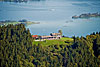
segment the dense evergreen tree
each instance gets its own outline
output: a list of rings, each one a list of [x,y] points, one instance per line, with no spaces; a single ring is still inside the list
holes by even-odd
[[[93,45],[94,53],[97,57],[100,56],[100,36],[98,36],[95,40]]]
[[[6,66],[11,67],[15,67],[26,66],[24,65],[25,61],[28,63],[26,64],[31,64],[29,63],[31,62],[27,61],[29,58],[29,54],[32,54],[28,51],[31,50],[32,44],[32,38],[30,33],[29,30],[26,30],[24,25],[22,24],[18,24],[20,25],[14,25],[16,26],[12,25],[4,26],[0,27],[0,58],[1,64],[0,62],[0,67],[8,67]]]

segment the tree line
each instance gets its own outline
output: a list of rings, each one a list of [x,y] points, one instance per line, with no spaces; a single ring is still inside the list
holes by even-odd
[[[29,30],[28,28],[27,30],[23,24],[19,24],[17,25],[9,25],[0,27],[0,67],[99,67],[100,65],[100,32],[93,32],[92,34],[88,35],[85,37],[73,37],[74,41],[73,41],[72,45],[58,44],[51,45],[47,46],[43,46],[41,43],[37,45],[31,43],[34,42]]]

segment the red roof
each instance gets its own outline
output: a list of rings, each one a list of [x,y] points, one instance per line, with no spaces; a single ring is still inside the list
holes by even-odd
[[[38,37],[38,35],[32,35],[33,39],[34,38]]]

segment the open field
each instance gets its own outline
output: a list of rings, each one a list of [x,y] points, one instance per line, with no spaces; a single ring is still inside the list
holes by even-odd
[[[33,41],[33,44],[36,45],[40,44],[45,46],[54,45],[61,45],[62,44],[67,45],[71,45],[73,43],[73,39],[71,38],[66,38],[64,37],[58,40],[51,40],[39,41]]]

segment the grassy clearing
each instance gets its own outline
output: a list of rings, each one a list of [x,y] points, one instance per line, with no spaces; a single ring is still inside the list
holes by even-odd
[[[58,40],[52,40],[40,41],[33,41],[33,44],[36,45],[41,44],[45,46],[54,45],[62,45],[60,44],[67,45],[71,45],[73,41],[73,39],[71,38],[66,38],[64,37]],[[67,42],[67,43],[66,44],[66,42]]]
[[[69,41],[73,41],[73,39],[71,38],[63,37],[59,40],[67,41],[65,40]]]

